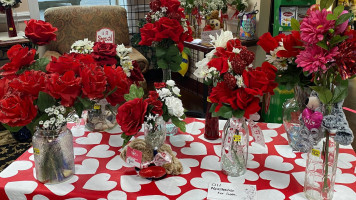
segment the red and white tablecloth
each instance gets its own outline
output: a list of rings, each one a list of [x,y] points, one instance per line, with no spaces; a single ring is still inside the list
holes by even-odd
[[[305,199],[303,192],[304,173],[306,162],[306,154],[295,152],[288,146],[285,130],[281,124],[271,124],[259,123],[265,137],[267,147],[265,148],[251,141],[249,146],[248,169],[245,175],[240,177],[228,177],[222,173],[219,161],[221,146],[221,140],[211,141],[205,140],[203,136],[204,128],[204,120],[187,118],[187,133],[180,133],[171,137],[167,137],[167,143],[170,143],[184,167],[183,175],[175,176],[168,176],[162,180],[152,181],[139,177],[134,169],[127,164],[119,157],[121,146],[123,141],[120,136],[121,132],[119,127],[107,132],[93,132],[85,131],[83,126],[73,127],[76,173],[70,180],[56,185],[47,185],[36,181],[34,172],[33,149],[31,148],[0,173],[0,199],[20,200],[24,199],[37,200],[45,200],[74,199],[78,200],[101,199],[130,200],[134,199],[141,200],[165,200],[169,199],[188,200],[206,199],[208,183],[213,182],[229,182],[239,184],[249,184],[256,185],[258,200],[281,200],[285,199],[298,200]],[[340,150],[335,190],[334,200],[356,200],[356,155],[351,146],[343,147]],[[220,131],[224,125],[224,121],[220,121]]]

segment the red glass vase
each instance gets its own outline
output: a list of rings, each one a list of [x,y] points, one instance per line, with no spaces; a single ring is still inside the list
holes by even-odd
[[[211,107],[212,103],[208,103],[207,106],[207,108],[205,120],[205,128],[204,137],[209,140],[215,140],[219,138],[219,118],[217,117],[212,117],[212,113],[209,111]]]
[[[8,36],[11,37],[16,37],[17,35],[16,29],[13,17],[12,9],[10,8],[9,8],[5,9],[5,11],[7,20],[8,30],[7,28],[8,32]]]

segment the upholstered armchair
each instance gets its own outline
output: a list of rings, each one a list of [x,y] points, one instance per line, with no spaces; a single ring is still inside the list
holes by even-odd
[[[126,10],[119,6],[64,6],[62,7],[55,7],[47,9],[44,14],[45,21],[50,22],[53,26],[58,28],[57,36],[57,40],[50,43],[46,48],[47,50],[43,56],[49,58],[52,56],[58,57],[63,54],[69,52],[71,46],[75,41],[87,38],[92,41],[96,41],[96,31],[97,31],[103,28],[109,28],[115,32],[115,44],[123,44],[126,46],[130,45],[129,33]],[[148,70],[148,60],[139,52],[136,49],[132,48],[133,52],[129,55],[131,59],[137,61],[143,74]]]

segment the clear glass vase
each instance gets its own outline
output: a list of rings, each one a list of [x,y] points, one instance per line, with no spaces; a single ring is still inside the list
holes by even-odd
[[[247,159],[248,155],[249,135],[249,130],[245,120],[245,118],[235,118],[233,117],[227,121],[224,127],[222,135],[222,148],[221,157],[222,169],[223,173],[229,176],[239,176],[243,175],[246,171]]]
[[[65,125],[59,130],[43,130],[38,128],[35,133],[32,139],[34,155],[35,167],[37,180],[43,183],[49,184],[53,184],[62,182],[68,180],[74,173],[74,164],[73,141],[73,137],[71,132]]]
[[[304,191],[306,197],[310,200],[330,200],[333,198],[336,173],[338,159],[339,147],[339,143],[335,142],[333,138],[327,134],[327,136],[314,145],[312,149],[308,154],[305,174]]]
[[[167,131],[166,128],[166,122],[160,117],[155,120],[155,124],[153,125],[149,123],[145,122],[144,125],[144,135],[146,144],[152,147],[152,149],[157,150],[165,143]]]
[[[87,116],[86,119],[86,126],[89,130],[94,131],[102,131],[109,130],[113,128],[117,125],[116,116],[116,108],[110,105],[106,100],[105,98],[94,105],[93,109],[88,110]]]
[[[300,147],[298,145],[298,137],[300,136],[299,132],[301,128],[301,125],[299,119],[300,114],[302,113],[305,108],[305,102],[306,100],[309,96],[311,92],[310,88],[305,88],[297,86],[294,89],[294,97],[290,99],[287,100],[283,105],[283,124],[286,131],[289,145],[291,146],[294,151],[299,151]]]

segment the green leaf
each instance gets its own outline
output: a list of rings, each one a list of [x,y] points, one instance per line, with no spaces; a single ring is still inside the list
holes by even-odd
[[[326,8],[324,9],[327,9],[333,4],[334,0],[321,0],[320,3],[320,8],[322,9]]]
[[[29,129],[27,130],[30,130],[32,134],[36,131],[35,129],[39,124],[40,121],[44,121],[49,119],[49,116],[47,114],[43,114],[40,116],[35,118],[35,120],[32,120],[34,121],[30,123],[25,126]]]
[[[175,45],[171,45],[168,49],[165,57],[169,57],[179,55],[180,53],[180,52],[177,46]]]
[[[342,42],[348,38],[348,36],[343,36],[337,35],[333,37],[333,39],[332,37],[330,41],[330,45],[332,45],[332,46],[341,42]]]
[[[162,57],[166,54],[167,50],[164,48],[160,47],[156,47],[156,56],[158,57]]]
[[[186,132],[186,125],[185,127],[186,123],[184,121],[178,120],[180,119],[174,116],[170,119],[172,119],[172,123],[179,128],[181,128],[179,129],[183,132]]]
[[[104,97],[105,98],[109,96],[115,92],[116,92],[117,88],[118,89],[116,85],[115,88],[106,94]]]
[[[291,24],[292,30],[299,31],[300,29],[300,25],[299,21],[294,18],[291,18]]]
[[[345,13],[347,14],[344,14],[338,17],[338,18],[335,22],[335,26],[337,26],[345,22],[345,21],[350,19],[350,17],[354,14],[350,13]]]
[[[344,10],[344,6],[342,5],[337,6],[333,11],[333,13],[337,18]]]
[[[215,109],[217,105],[218,104],[213,103],[210,108],[209,111],[211,113],[215,113]]]
[[[144,92],[143,88],[138,87],[134,84],[133,83],[130,87],[130,91],[129,93],[124,95],[125,100],[128,101],[138,98],[142,98],[144,94]]]
[[[231,113],[233,113],[233,109],[229,106],[223,105],[219,110],[217,114],[222,117],[227,119],[231,118],[233,114]]]
[[[343,100],[347,97],[348,93],[348,80],[341,80],[339,85],[336,85],[334,92],[333,99],[332,98],[332,103],[337,103]]]
[[[2,124],[5,128],[11,132],[17,132],[23,128],[23,126],[18,127],[17,125],[17,127],[13,127],[6,124]]]
[[[320,86],[311,86],[312,89],[318,93],[318,96],[320,100],[323,104],[329,104],[331,103],[333,99],[333,95],[331,91],[328,89],[324,87]]]
[[[81,117],[82,115],[83,110],[85,110],[84,107],[83,103],[81,102],[83,101],[77,100],[74,104],[73,106],[78,116]]]
[[[319,41],[317,44],[318,46],[326,50],[330,50],[329,49],[325,41]]]
[[[183,52],[187,54],[189,56],[191,56],[191,52],[189,48],[185,47],[183,48]]]
[[[89,99],[78,97],[79,100],[82,104],[85,110],[86,109],[92,109],[94,105],[94,102],[90,101]]]
[[[56,104],[56,99],[54,98],[50,95],[44,92],[40,91],[38,97],[37,105],[39,110],[43,112],[44,112],[45,109],[51,107]]]
[[[332,14],[328,14],[327,16],[327,20],[336,20],[338,17],[331,13]]]
[[[124,139],[123,144],[121,148],[124,148],[128,142],[129,142],[132,137],[132,135],[129,135],[129,136],[124,133],[122,135],[121,133],[121,138],[123,138]]]
[[[46,58],[41,58],[37,60],[36,61],[36,62],[30,65],[29,69],[31,70],[32,69],[36,71],[41,71],[46,72],[46,67],[50,61]]]
[[[167,69],[168,68],[168,64],[167,63],[164,59],[159,59],[157,62],[158,67],[162,69]]]
[[[243,117],[243,116],[245,112],[246,111],[242,110],[238,109],[239,110],[233,110],[232,115],[237,118],[239,118]]]

